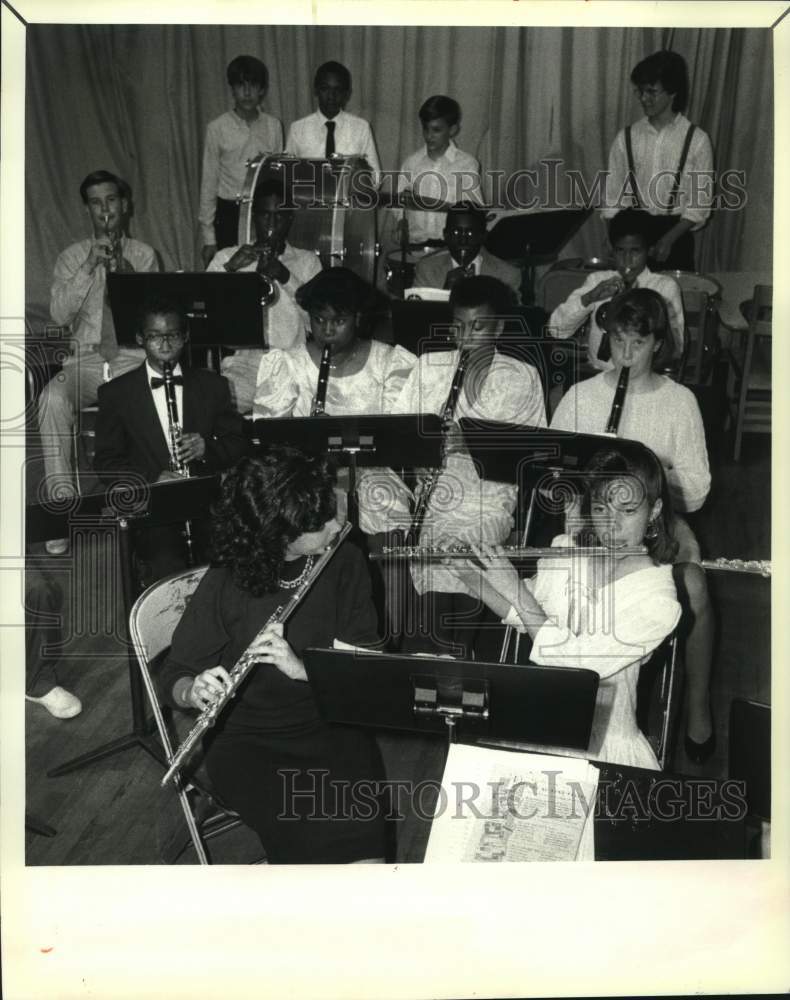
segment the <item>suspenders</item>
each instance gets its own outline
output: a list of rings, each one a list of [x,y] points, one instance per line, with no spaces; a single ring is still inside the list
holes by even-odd
[[[675,208],[679,189],[680,181],[687,159],[692,139],[696,128],[695,124],[690,124],[685,137],[678,166],[674,176],[669,202],[667,209],[667,214],[671,214]],[[639,209],[643,207],[640,200],[639,191],[636,181],[631,134],[631,125],[625,127],[625,141],[628,169],[626,181],[631,191],[634,202],[633,207]]]

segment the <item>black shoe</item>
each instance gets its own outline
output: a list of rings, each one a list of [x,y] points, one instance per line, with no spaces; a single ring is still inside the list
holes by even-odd
[[[694,763],[701,764],[707,761],[715,751],[716,741],[715,731],[709,736],[704,742],[700,743],[692,740],[687,734],[685,738],[685,751],[688,758]]]

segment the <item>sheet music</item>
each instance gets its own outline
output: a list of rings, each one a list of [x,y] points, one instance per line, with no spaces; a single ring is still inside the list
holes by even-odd
[[[594,860],[593,820],[599,772],[587,760],[516,752],[453,744],[449,750],[425,859],[425,863],[448,862],[559,861]]]

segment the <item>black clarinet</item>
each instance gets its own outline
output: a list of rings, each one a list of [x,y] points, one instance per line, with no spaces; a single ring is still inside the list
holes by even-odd
[[[185,478],[189,478],[190,472],[188,463],[179,457],[179,452],[182,435],[182,429],[180,424],[173,372],[173,364],[165,361],[162,365],[162,372],[167,410],[170,449],[171,451],[170,470]],[[193,566],[193,544],[191,522],[186,519],[183,532],[187,551],[187,566]]]
[[[325,413],[326,396],[330,369],[331,365],[331,344],[326,344],[323,349],[320,364],[316,390],[311,409],[310,416],[315,417]]]
[[[455,411],[458,403],[469,361],[470,351],[465,349],[461,354],[455,371],[448,396],[441,413],[443,432],[443,453],[446,446],[446,438],[448,429],[454,418]],[[417,545],[431,497],[437,485],[443,469],[443,465],[433,471],[424,485],[414,510],[411,523],[406,538],[406,545]]]
[[[621,417],[629,380],[630,372],[630,367],[623,367],[619,377],[611,409],[606,426],[605,433],[616,436]]]

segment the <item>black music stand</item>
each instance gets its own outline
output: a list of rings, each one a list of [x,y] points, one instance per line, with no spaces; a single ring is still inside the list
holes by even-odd
[[[535,489],[558,490],[562,501],[562,493],[580,487],[582,471],[595,453],[610,446],[613,440],[611,435],[584,434],[498,422],[461,418],[459,424],[466,447],[475,463],[479,475],[486,480],[517,484],[520,495],[529,492],[530,496],[522,538],[528,538],[535,509]],[[638,442],[629,442],[651,455],[650,449]]]
[[[526,669],[503,664],[397,654],[308,648],[303,657],[311,689],[323,718],[328,722],[447,735],[450,743],[458,737],[465,743],[499,740],[530,742],[542,746],[586,750],[589,744],[599,678],[593,670],[531,665]]]
[[[377,415],[321,416],[254,420],[251,429],[253,443],[259,445],[290,444],[308,453],[333,456],[338,464],[349,467],[349,520],[358,527],[358,513],[356,497],[356,472],[359,467],[376,467],[398,469],[410,467],[439,467],[442,463],[442,426],[440,416],[433,414],[410,414],[397,416]]]
[[[484,245],[490,252],[503,259],[518,263],[524,269],[524,280],[522,284],[522,298],[525,304],[532,304],[534,300],[534,270],[537,265],[552,262],[557,259],[561,250],[578,231],[591,213],[590,207],[532,213],[520,212],[500,218],[489,231]]]
[[[151,297],[173,301],[179,305],[187,318],[190,347],[264,348],[264,337],[262,324],[263,278],[255,272],[187,272],[171,273],[143,272],[139,273],[112,273],[107,276],[109,299],[115,325],[117,343],[122,346],[138,346],[135,339],[140,307]]]
[[[116,494],[111,487],[104,491],[79,497],[72,510],[58,513],[57,503],[26,506],[26,542],[33,543],[71,535],[82,530],[93,532],[104,530],[117,533],[124,617],[126,622],[136,595],[132,567],[131,526],[137,520],[160,524],[170,523],[204,515],[209,505],[218,494],[219,479],[216,475],[154,485],[124,488]],[[153,726],[146,717],[144,687],[133,648],[130,643],[127,650],[132,718],[132,727],[130,732],[81,755],[49,771],[48,777],[58,777],[131,748],[140,747],[165,767]]]

